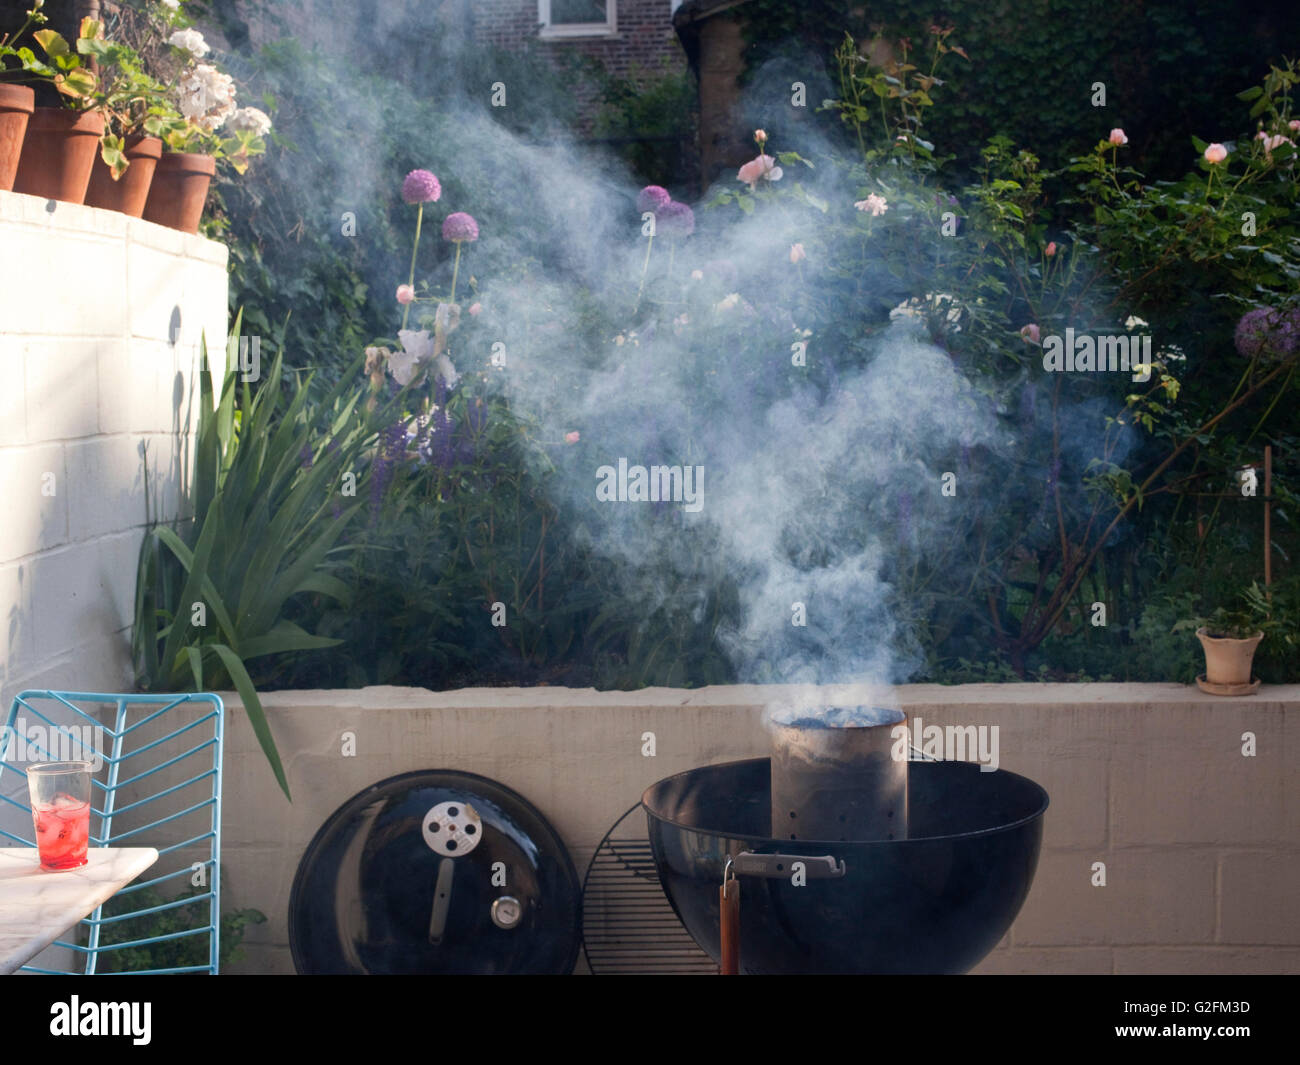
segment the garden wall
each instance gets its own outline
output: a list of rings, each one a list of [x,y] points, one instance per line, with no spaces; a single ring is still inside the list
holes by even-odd
[[[224,366],[227,323],[227,251],[224,245],[103,210],[0,191],[0,495],[6,506],[0,526],[0,602],[5,614],[0,648],[0,693],[6,713],[14,695],[25,688],[130,690],[129,641],[138,551],[146,518],[144,463],[147,454],[151,515],[175,516],[197,416],[196,371],[205,334],[219,380]]]
[[[1174,684],[1019,684],[898,688],[898,704],[925,724],[998,726],[1000,766],[1039,781],[1051,796],[1038,872],[1029,899],[1008,937],[976,971],[984,973],[1300,973],[1300,916],[1292,902],[1300,873],[1300,685],[1265,688],[1255,697],[1223,700]],[[279,791],[235,695],[224,695],[229,717],[224,789],[223,909],[256,906],[270,919],[248,931],[245,958],[228,972],[291,972],[286,913],[294,871],[308,842],[325,819],[351,795],[386,777],[411,770],[449,768],[483,774],[519,791],[543,812],[567,842],[580,876],[605,833],[655,780],[692,767],[767,753],[760,709],[777,689],[727,686],[693,690],[653,689],[622,693],[554,688],[431,690],[402,688],[268,693],[263,697],[295,798],[290,805]],[[655,757],[642,756],[644,732],[656,733]],[[824,692],[827,701],[854,699],[851,689]],[[1096,862],[1105,863],[1106,886],[1093,886]],[[344,732],[355,733],[355,756],[344,756]],[[1243,756],[1244,733],[1253,733],[1256,754]]]

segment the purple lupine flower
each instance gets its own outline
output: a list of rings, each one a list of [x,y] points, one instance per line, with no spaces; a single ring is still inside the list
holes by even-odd
[[[382,430],[373,465],[371,478],[370,491],[371,518],[373,523],[377,521],[382,504],[383,497],[392,480],[397,459],[404,453],[407,437],[405,424],[400,420]]]
[[[1242,357],[1250,359],[1259,358],[1281,361],[1293,356],[1300,347],[1300,308],[1284,312],[1272,307],[1254,308],[1242,316],[1235,329],[1234,340],[1237,351]]]
[[[694,213],[688,205],[671,200],[656,213],[657,231],[662,234],[673,237],[685,237],[693,233],[695,226]]]
[[[671,197],[665,188],[655,185],[648,185],[641,190],[637,197],[637,209],[640,214],[648,211],[657,213],[671,202]]]
[[[306,442],[300,450],[299,456],[300,460],[300,466],[303,470],[312,468],[313,462],[313,454],[310,444]]]
[[[443,239],[452,242],[469,242],[476,241],[479,236],[478,225],[472,216],[464,212],[453,212],[447,216],[443,224],[442,231]]]
[[[432,172],[422,169],[415,169],[410,172],[404,180],[402,188],[402,198],[408,204],[413,205],[421,203],[437,201],[441,195],[441,186],[439,180]]]
[[[445,378],[438,376],[435,380],[435,391],[434,402],[436,409],[431,416],[431,427],[432,437],[430,458],[439,468],[446,470],[452,467],[454,460],[452,433],[453,425],[446,409],[448,389]]]

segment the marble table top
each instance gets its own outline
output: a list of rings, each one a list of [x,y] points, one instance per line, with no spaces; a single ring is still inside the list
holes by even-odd
[[[159,855],[154,848],[89,847],[87,865],[71,870],[52,872],[41,870],[36,847],[0,848],[0,975],[12,973],[154,863]]]

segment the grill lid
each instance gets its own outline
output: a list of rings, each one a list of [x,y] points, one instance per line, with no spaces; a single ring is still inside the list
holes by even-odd
[[[569,973],[579,949],[580,895],[577,874],[559,836],[540,813],[516,792],[488,778],[450,770],[411,772],[376,783],[343,804],[319,829],[300,862],[290,897],[289,939],[296,970],[306,974],[458,974]]]

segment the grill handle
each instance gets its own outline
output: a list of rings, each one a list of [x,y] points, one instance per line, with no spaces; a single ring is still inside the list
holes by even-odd
[[[843,878],[846,874],[847,868],[844,862],[830,855],[814,856],[787,854],[763,854],[747,851],[736,854],[732,860],[734,873],[739,876],[751,876],[773,879],[788,879],[792,874],[792,864],[803,863],[805,876],[807,880]]]

